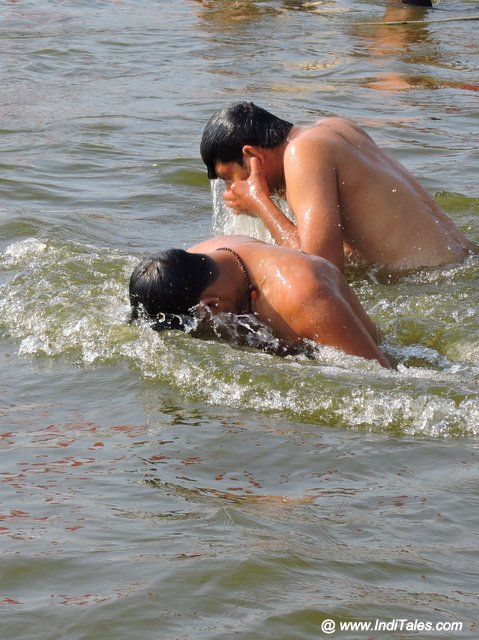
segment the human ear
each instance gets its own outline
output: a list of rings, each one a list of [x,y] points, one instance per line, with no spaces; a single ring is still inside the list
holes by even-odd
[[[254,158],[256,164],[253,166],[256,170],[260,167],[264,171],[265,164],[265,160],[263,150],[259,147],[254,146],[250,145],[245,145],[242,149],[245,167],[246,166],[250,172],[254,169],[251,162]]]
[[[244,157],[246,158],[257,157],[257,148],[251,145],[244,145],[242,148],[242,152]]]

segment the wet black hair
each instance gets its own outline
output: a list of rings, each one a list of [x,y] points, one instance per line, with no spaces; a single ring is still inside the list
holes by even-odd
[[[191,308],[198,304],[204,289],[218,277],[218,270],[213,260],[208,255],[189,253],[180,249],[169,249],[147,259],[137,265],[130,277],[129,290],[130,302],[132,309],[132,320],[137,319],[142,311],[149,319],[157,319],[166,313],[170,319],[172,314],[188,314]],[[173,326],[165,328],[178,328]]]
[[[240,102],[218,111],[211,117],[204,130],[200,147],[201,156],[207,168],[209,179],[216,179],[215,162],[236,162],[243,167],[243,156],[242,149],[244,145],[249,145],[267,148],[273,148],[283,143],[294,124],[281,119],[251,102]]]

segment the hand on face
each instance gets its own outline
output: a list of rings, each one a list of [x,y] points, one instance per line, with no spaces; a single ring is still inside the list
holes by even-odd
[[[249,176],[243,180],[235,180],[225,192],[224,199],[227,206],[232,209],[234,213],[245,213],[249,215],[256,215],[261,203],[270,198],[270,190],[265,175],[263,164],[261,159],[255,156],[249,156],[247,160],[250,170]]]

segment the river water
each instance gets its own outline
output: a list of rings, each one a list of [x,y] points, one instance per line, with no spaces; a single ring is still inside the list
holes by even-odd
[[[250,348],[127,324],[127,280],[138,259],[160,248],[185,247],[212,234],[212,194],[198,151],[203,127],[214,110],[235,101],[249,99],[298,124],[307,124],[327,114],[353,118],[417,176],[466,234],[479,243],[478,154],[478,79],[477,1],[439,0],[432,11],[367,0],[279,1],[10,0],[1,6],[0,179],[0,580],[1,637],[11,640],[95,639],[148,640],[304,640],[328,637],[322,621],[332,619],[339,638],[478,638],[479,261],[409,276],[391,285],[377,283],[372,273],[351,280],[368,313],[383,327],[385,351],[399,364],[393,371],[324,348],[313,361],[300,356],[283,358]],[[370,632],[340,630],[343,622],[371,622]],[[420,624],[443,625],[443,631],[422,632]],[[375,632],[376,619],[390,627]]]

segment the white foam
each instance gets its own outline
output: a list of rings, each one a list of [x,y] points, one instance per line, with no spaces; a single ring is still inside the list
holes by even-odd
[[[27,238],[27,239],[11,244],[5,249],[4,254],[5,258],[9,258],[13,261],[16,261],[41,255],[47,250],[47,244],[35,238]]]

